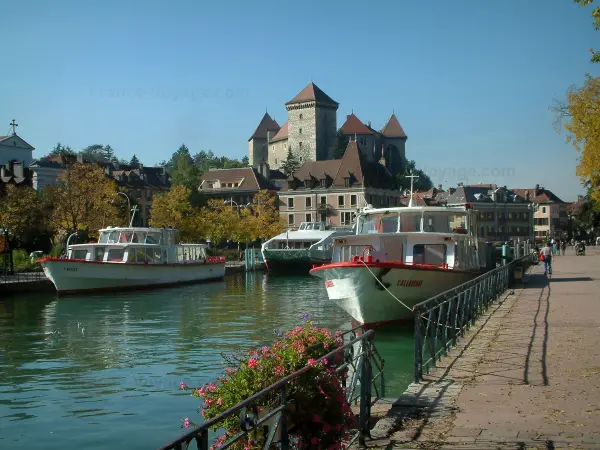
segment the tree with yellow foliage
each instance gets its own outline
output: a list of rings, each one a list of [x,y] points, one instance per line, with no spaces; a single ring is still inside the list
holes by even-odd
[[[228,238],[232,238],[240,220],[237,214],[237,210],[230,205],[225,204],[222,199],[209,199],[207,205],[201,209],[198,220],[200,233],[204,238],[208,240],[216,247]]]
[[[565,119],[564,127],[567,131],[567,142],[571,143],[580,154],[579,164],[576,173],[590,189],[590,196],[595,202],[600,203],[600,77],[592,77],[588,74],[584,84],[581,88],[571,87],[567,93],[567,103],[557,105],[553,109],[557,114],[559,120]]]
[[[49,200],[53,206],[51,221],[55,229],[60,232],[71,233],[77,231],[87,230],[89,234],[94,234],[106,224],[117,226],[126,224],[127,218],[119,209],[120,201],[116,199],[117,189],[114,181],[106,177],[103,168],[94,164],[82,164],[76,163],[59,175],[57,185],[48,187],[47,193]]]
[[[252,209],[255,220],[253,224],[254,236],[253,240],[260,239],[269,239],[283,232],[285,228],[280,218],[280,215],[276,203],[278,197],[266,190],[261,190],[255,195],[253,200]]]
[[[151,209],[151,214],[150,225],[157,228],[166,227],[170,227],[175,228],[181,231],[181,236],[183,240],[195,240],[198,236],[198,222],[197,220],[198,210],[191,205],[190,200],[191,190],[182,185],[174,185],[168,193],[159,194],[154,197]]]
[[[595,7],[592,12],[593,24],[596,31],[600,30],[600,7]],[[591,61],[595,63],[600,63],[600,52],[597,52],[590,48],[590,51],[592,55]],[[578,6],[585,7],[595,2],[593,0],[574,0],[575,4],[576,3],[580,5]]]
[[[13,245],[19,246],[25,242],[33,240],[35,234],[47,231],[46,223],[43,213],[42,203],[36,191],[32,188],[28,186],[19,187],[13,184],[6,184],[5,191],[0,197],[0,228],[4,228],[8,230],[9,234],[9,238]]]

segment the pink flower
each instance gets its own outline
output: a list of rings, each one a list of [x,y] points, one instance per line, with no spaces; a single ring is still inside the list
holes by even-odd
[[[321,419],[319,415],[317,414],[313,414],[313,419],[312,419],[314,423],[320,423]]]
[[[187,388],[186,384],[182,381],[180,383],[180,389],[184,390],[185,389]]]
[[[220,396],[217,401],[217,405],[221,405],[223,404],[223,400]]]
[[[259,361],[255,358],[251,358],[247,363],[248,368],[252,369],[255,368],[258,362]]]
[[[183,425],[185,428],[189,428],[190,427],[190,423],[189,418],[186,417],[183,421]]]
[[[206,411],[204,410],[203,409],[201,413],[204,418],[206,417]]]
[[[210,383],[208,387],[208,389],[211,393],[212,392],[216,390],[216,384],[214,383]]]
[[[331,429],[331,426],[329,424],[325,423],[323,423],[323,431],[324,433],[328,433]]]
[[[336,424],[335,426],[335,430],[338,431],[340,431],[342,427],[341,426],[340,424]]]
[[[317,445],[319,443],[319,439],[317,437],[313,437],[311,438],[311,442],[313,445]]]
[[[317,360],[312,358],[308,360],[308,365],[310,366],[314,366],[317,362]]]

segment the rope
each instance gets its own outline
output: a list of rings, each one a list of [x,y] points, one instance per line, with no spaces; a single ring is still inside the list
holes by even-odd
[[[414,313],[414,310],[408,306],[395,296],[379,279],[371,270],[365,262],[361,258],[359,260],[365,267],[380,285],[399,303],[410,311]],[[437,325],[456,330],[460,330],[460,328],[456,328],[448,325],[442,324],[438,322],[433,322]],[[421,314],[421,318],[429,322],[430,322],[430,319]]]

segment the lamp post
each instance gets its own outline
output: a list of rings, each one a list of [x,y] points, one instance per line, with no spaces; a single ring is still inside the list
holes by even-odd
[[[233,205],[235,205],[237,207],[237,211],[238,217],[240,214],[240,208],[247,208],[252,205],[250,204],[252,203],[245,204],[247,205],[240,205],[231,198],[230,200],[226,200],[225,199],[224,204],[231,204],[233,209]],[[240,249],[240,243],[238,240],[238,252]]]
[[[119,191],[116,195],[122,195],[127,199],[128,205],[128,219],[131,227],[131,202],[129,196],[123,192]]]

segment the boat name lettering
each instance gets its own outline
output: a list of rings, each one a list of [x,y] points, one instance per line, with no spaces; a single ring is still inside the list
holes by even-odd
[[[65,270],[63,271],[67,271],[74,272],[78,271],[78,268],[68,267],[63,269]]]
[[[415,287],[420,288],[422,285],[423,280],[399,280],[397,284],[397,287]]]
[[[326,288],[329,288],[334,286],[334,284],[333,280],[327,280],[325,283]]]

